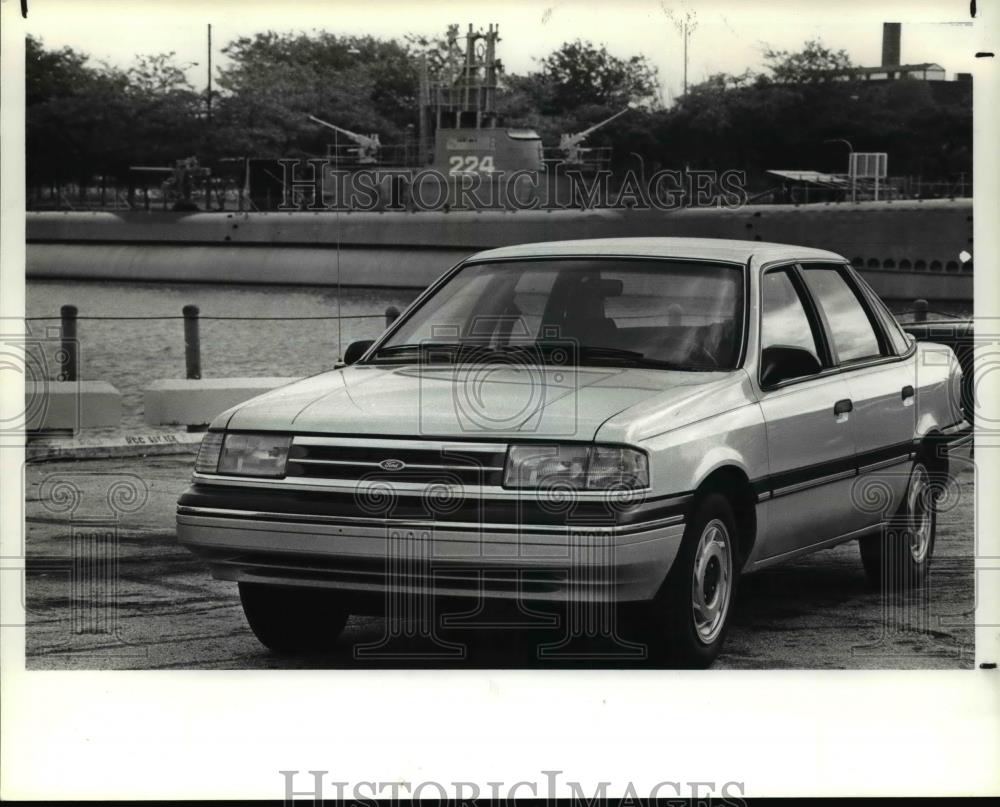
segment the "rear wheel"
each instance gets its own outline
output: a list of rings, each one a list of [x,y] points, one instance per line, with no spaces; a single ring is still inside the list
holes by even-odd
[[[652,639],[655,647],[666,652],[669,661],[679,667],[702,668],[710,666],[720,651],[726,634],[738,579],[737,556],[737,529],[732,507],[724,495],[712,492],[706,495],[696,506],[693,516],[687,525],[678,555],[653,605]]]
[[[341,595],[322,589],[299,588],[239,582],[240,598],[248,624],[260,642],[271,650],[281,653],[313,652],[331,648],[346,625],[349,613]]]
[[[936,525],[935,493],[930,473],[925,463],[918,460],[912,469],[905,497],[895,518],[878,534],[860,540],[862,562],[870,582],[888,590],[895,590],[918,587],[924,583],[929,569],[935,541]]]

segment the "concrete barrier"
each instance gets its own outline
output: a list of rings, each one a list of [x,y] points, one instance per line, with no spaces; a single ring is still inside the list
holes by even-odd
[[[145,422],[150,425],[206,425],[222,411],[272,389],[300,379],[291,377],[258,377],[252,378],[166,379],[157,380],[144,389]]]
[[[31,432],[42,432],[50,430],[74,430],[95,427],[116,427],[120,425],[122,409],[121,394],[114,386],[104,381],[45,381],[28,385],[25,394],[26,431]]]

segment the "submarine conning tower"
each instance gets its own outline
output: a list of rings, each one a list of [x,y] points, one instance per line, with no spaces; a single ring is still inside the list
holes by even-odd
[[[460,38],[458,25],[449,25],[444,52],[425,56],[422,65],[420,89],[419,143],[423,161],[450,175],[542,170],[542,138],[532,129],[505,128],[499,118],[496,103],[498,81],[503,69],[501,61],[496,57],[496,46],[499,41],[499,26],[491,23],[486,30],[477,30],[470,24],[464,37]]]

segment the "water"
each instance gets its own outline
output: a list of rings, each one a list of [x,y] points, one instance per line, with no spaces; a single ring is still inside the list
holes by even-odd
[[[183,319],[115,320],[84,317],[180,317],[183,306],[191,303],[200,307],[201,359],[202,377],[306,376],[331,368],[338,357],[337,296],[335,288],[321,287],[43,280],[31,279],[26,286],[26,317],[43,319],[29,321],[31,335],[42,343],[32,354],[40,358],[44,374],[52,380],[59,376],[58,347],[59,308],[67,303],[78,307],[80,379],[108,381],[123,393],[123,424],[136,427],[143,423],[142,389],[155,379],[186,377]],[[376,337],[384,328],[384,309],[391,304],[403,309],[417,294],[416,290],[344,289],[341,303],[343,315],[372,314],[371,318],[342,320],[342,350],[353,340]],[[260,320],[211,320],[215,317],[268,317]],[[332,319],[297,321],[293,318],[319,316]]]

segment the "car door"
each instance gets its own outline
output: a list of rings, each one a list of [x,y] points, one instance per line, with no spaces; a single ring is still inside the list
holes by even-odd
[[[915,432],[915,359],[907,344],[903,355],[897,355],[896,348],[856,279],[846,266],[828,263],[805,263],[801,266],[803,278],[828,333],[833,360],[847,384],[852,405],[852,428],[859,474],[852,491],[852,500],[857,513],[856,520],[863,526],[875,524],[894,511],[906,489]]]
[[[851,495],[854,472],[854,444],[849,407],[850,389],[844,377],[831,369],[831,359],[821,323],[795,266],[767,268],[761,277],[761,299],[758,381],[768,444],[769,475],[760,494],[766,498],[766,528],[758,559],[772,559],[834,538],[853,530]],[[775,383],[761,376],[769,350],[805,350],[813,356],[813,371]]]

